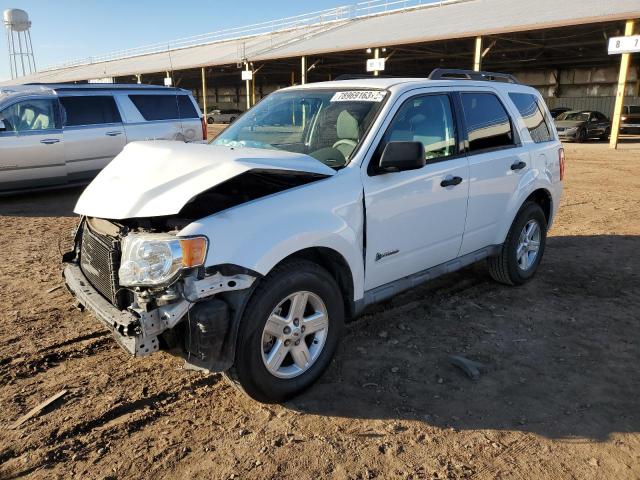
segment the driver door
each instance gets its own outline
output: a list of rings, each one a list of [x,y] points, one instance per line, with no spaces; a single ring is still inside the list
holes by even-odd
[[[458,256],[464,231],[469,187],[469,165],[466,157],[459,149],[458,134],[460,127],[455,114],[453,98],[446,92],[407,95],[380,140],[367,169],[363,174],[366,215],[366,267],[365,290],[369,290],[454,259]],[[376,171],[381,153],[387,143],[393,141],[417,141],[422,143],[425,151],[426,165],[420,169],[395,172]]]
[[[7,191],[66,184],[66,173],[58,99],[46,98],[34,98],[17,102],[0,111],[0,117],[4,124],[4,129],[0,129],[0,190]]]

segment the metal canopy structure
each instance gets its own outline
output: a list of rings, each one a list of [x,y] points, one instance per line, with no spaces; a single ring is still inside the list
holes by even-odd
[[[228,65],[238,63],[245,59],[254,62],[354,51],[377,46],[389,47],[449,40],[454,41],[484,36],[533,31],[572,26],[585,26],[640,17],[640,0],[563,0],[537,0],[534,4],[521,0],[452,0],[426,4],[416,1],[387,1],[383,3],[374,0],[356,5],[294,17],[277,22],[270,22],[216,32],[169,43],[165,46],[156,45],[74,62],[6,83],[86,81],[93,78],[129,76],[152,73]],[[521,44],[513,48],[527,48]]]

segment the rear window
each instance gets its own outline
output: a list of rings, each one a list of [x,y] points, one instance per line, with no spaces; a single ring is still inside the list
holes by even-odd
[[[104,96],[64,96],[59,98],[66,114],[66,126],[96,125],[100,124],[121,123],[121,118],[113,96],[102,95]]]
[[[493,93],[461,93],[462,101],[467,126],[470,151],[473,152],[506,147],[514,145],[514,140],[510,118],[502,103]]]
[[[136,107],[140,112],[144,119],[149,121],[160,120],[195,119],[200,118],[193,104],[187,95],[144,95],[140,94],[138,95],[129,95],[129,97]]]
[[[549,127],[546,122],[542,109],[541,109],[535,96],[530,94],[520,93],[509,93],[509,96],[517,108],[523,119],[526,126],[529,131],[534,142],[539,143],[545,142],[553,140],[553,136],[550,131]]]

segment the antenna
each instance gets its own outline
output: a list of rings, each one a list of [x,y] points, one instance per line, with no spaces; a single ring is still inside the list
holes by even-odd
[[[31,22],[26,11],[19,9],[8,9],[3,12],[3,20],[6,30],[10,69],[12,79],[36,72],[36,67],[30,32]]]

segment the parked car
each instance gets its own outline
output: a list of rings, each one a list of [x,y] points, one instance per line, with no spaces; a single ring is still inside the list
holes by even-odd
[[[137,85],[93,84],[75,85],[28,85],[4,88],[0,92],[0,194],[46,187],[60,187],[87,183],[120,152],[129,141],[160,139],[194,141],[206,139],[206,128],[198,107],[189,91],[173,88]]]
[[[555,120],[556,129],[559,137],[562,140],[584,142],[591,138],[598,138],[602,140],[607,140],[611,132],[611,121],[603,114],[596,111],[568,111],[558,116]]]
[[[573,109],[566,107],[555,107],[557,108],[550,109],[550,113],[553,119],[557,118],[560,115]]]
[[[640,133],[640,106],[624,106],[621,118],[620,131],[622,133],[633,133],[637,134]]]
[[[226,371],[227,377],[259,402],[281,401],[309,387],[328,366],[344,333],[344,321],[356,317],[364,308],[438,276],[486,259],[493,279],[508,285],[522,285],[533,278],[544,254],[547,234],[559,206],[565,158],[543,99],[535,89],[518,84],[477,80],[487,78],[514,80],[510,76],[469,72],[470,80],[452,79],[439,68],[427,79],[376,78],[327,82],[287,88],[269,95],[210,144],[132,143],[85,189],[74,210],[81,216],[74,249],[63,256],[65,283],[81,305],[92,311],[131,355],[143,357],[163,348],[185,358],[188,363],[209,371]],[[304,110],[304,123],[286,114]],[[275,124],[285,117],[291,118],[287,129]],[[266,121],[270,114],[279,121]]]
[[[218,123],[231,123],[235,121],[243,112],[239,110],[235,109],[224,109],[222,110],[214,110],[207,115],[207,121],[209,124]]]

